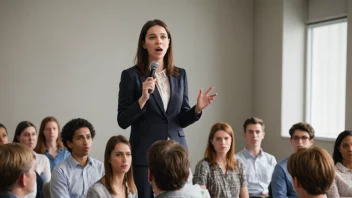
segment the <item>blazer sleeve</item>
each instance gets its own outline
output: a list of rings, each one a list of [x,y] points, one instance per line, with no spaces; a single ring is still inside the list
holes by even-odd
[[[125,129],[132,125],[132,123],[136,120],[144,113],[146,109],[146,104],[142,110],[141,110],[138,102],[138,98],[135,98],[134,96],[136,88],[137,85],[135,81],[134,76],[132,76],[128,70],[124,70],[121,75],[121,80],[119,85],[118,108],[117,120],[118,124],[121,128]]]
[[[182,70],[183,74],[184,90],[183,96],[183,100],[180,115],[179,113],[180,124],[182,128],[184,128],[195,122],[199,120],[202,114],[202,112],[200,112],[197,116],[195,113],[195,107],[197,106],[192,106],[194,107],[190,108],[188,96],[188,82],[186,72],[185,70]]]

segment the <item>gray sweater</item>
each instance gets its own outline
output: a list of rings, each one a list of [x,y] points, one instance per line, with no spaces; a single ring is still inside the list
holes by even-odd
[[[102,182],[100,181],[98,181],[90,187],[87,194],[87,198],[113,198],[113,197],[109,192]],[[138,195],[137,190],[135,194],[132,194],[129,189],[127,184],[126,183],[127,193],[127,198],[138,198]]]

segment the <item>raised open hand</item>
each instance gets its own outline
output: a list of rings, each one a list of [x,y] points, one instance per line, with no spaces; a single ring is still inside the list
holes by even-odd
[[[195,112],[197,114],[201,112],[203,110],[209,105],[210,105],[217,95],[217,93],[210,95],[209,94],[213,89],[213,87],[211,87],[203,94],[202,88],[201,90],[200,88],[199,94],[197,100],[197,102]]]

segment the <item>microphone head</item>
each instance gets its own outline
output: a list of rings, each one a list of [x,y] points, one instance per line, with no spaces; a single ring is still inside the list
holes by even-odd
[[[156,61],[152,61],[150,64],[150,69],[152,70],[156,70],[159,65]]]

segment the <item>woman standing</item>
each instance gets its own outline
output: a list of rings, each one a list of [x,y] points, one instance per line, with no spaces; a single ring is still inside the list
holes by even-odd
[[[112,198],[116,197],[121,198],[138,198],[137,191],[133,178],[133,174],[131,164],[132,160],[131,151],[130,145],[127,139],[123,136],[119,135],[120,136],[112,136],[109,140],[106,146],[104,158],[105,176],[89,188],[87,198]]]
[[[226,123],[217,123],[211,127],[208,142],[205,152],[204,159],[197,163],[193,180],[193,184],[199,184],[203,188],[208,189],[211,197],[232,198],[247,198],[249,197],[246,178],[245,167],[243,163],[235,158],[234,140],[234,135],[231,126]]]
[[[56,118],[51,116],[43,119],[41,123],[39,131],[38,142],[34,150],[35,152],[46,155],[49,160],[50,164],[50,170],[52,170],[56,165],[57,164],[66,158],[70,153],[65,148],[61,140],[60,135],[60,126]]]
[[[140,33],[137,50],[136,59],[136,65],[122,72],[119,88],[118,113],[117,118],[118,123],[121,128],[125,129],[131,126],[131,130],[130,141],[133,153],[132,154],[135,180],[140,197],[147,198],[153,197],[152,189],[148,181],[148,172],[146,154],[147,150],[155,141],[171,139],[178,142],[187,148],[185,134],[183,129],[201,118],[202,111],[214,100],[216,94],[209,95],[211,88],[204,93],[200,90],[197,100],[197,104],[191,108],[188,99],[188,88],[186,70],[174,66],[173,59],[172,38],[167,26],[162,20],[153,20],[147,22],[143,27]],[[148,74],[151,72],[150,66],[153,60],[153,66],[157,65],[155,79]]]

